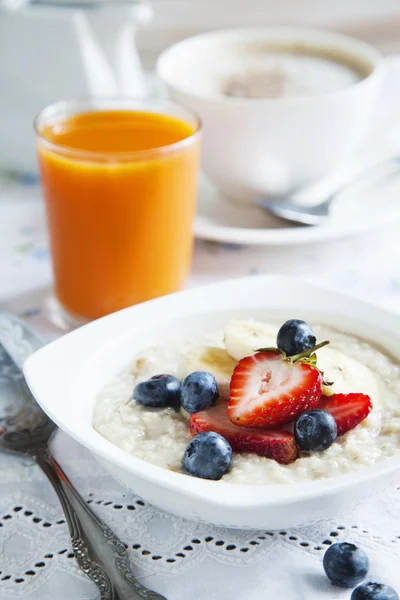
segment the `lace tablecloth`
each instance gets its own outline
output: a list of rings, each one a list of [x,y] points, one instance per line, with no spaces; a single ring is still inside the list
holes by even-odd
[[[72,480],[85,498],[128,546],[133,570],[149,587],[161,592],[170,600],[212,600],[262,600],[266,598],[296,600],[348,599],[351,592],[331,586],[323,574],[321,560],[325,549],[337,540],[352,540],[366,550],[371,560],[371,577],[385,582],[400,590],[400,491],[395,489],[381,494],[372,501],[366,498],[362,507],[331,522],[323,522],[297,530],[267,531],[236,531],[188,522],[156,510],[112,480],[86,450],[60,432],[55,441],[55,451]],[[67,529],[57,498],[38,468],[13,457],[0,455],[0,600],[9,600],[21,597],[31,600],[93,600],[98,597],[96,589],[77,568],[71,551]],[[320,282],[365,297],[396,310],[400,308],[400,225],[394,225],[382,231],[327,245],[272,249],[244,248],[204,243],[197,244],[191,286],[224,278],[262,272],[301,274]],[[51,280],[48,251],[38,190],[34,186],[5,183],[0,194],[0,301],[26,318],[49,340],[61,332],[47,320],[45,306]],[[1,376],[7,377],[10,385],[16,384],[3,368]]]

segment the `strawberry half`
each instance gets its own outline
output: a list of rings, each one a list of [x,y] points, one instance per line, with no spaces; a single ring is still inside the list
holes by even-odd
[[[231,380],[230,389],[230,399],[228,407],[228,415],[232,422],[239,426],[272,428],[291,421],[305,411],[317,407],[322,394],[322,375],[314,366],[300,362],[292,362],[283,359],[281,352],[265,351],[243,359],[238,364],[234,370]]]
[[[337,427],[337,434],[339,436],[353,429],[365,419],[373,408],[371,398],[367,395],[359,393],[351,393],[347,394],[334,394],[330,396],[323,396],[317,408],[330,412],[336,421]]]
[[[197,413],[191,415],[189,423],[191,435],[193,436],[203,431],[212,431],[220,434],[229,442],[233,450],[237,452],[251,452],[269,458],[273,459],[282,464],[288,464],[294,461],[297,457],[297,447],[293,434],[287,431],[273,430],[256,430],[237,426],[232,423],[228,417],[226,412],[227,408],[226,404],[218,404],[218,405]]]

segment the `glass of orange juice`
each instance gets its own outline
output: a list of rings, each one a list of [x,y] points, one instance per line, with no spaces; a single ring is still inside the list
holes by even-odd
[[[138,303],[179,290],[183,287],[190,271],[193,241],[192,226],[195,211],[199,162],[200,124],[195,114],[169,101],[120,99],[113,98],[62,102],[46,107],[35,120],[39,164],[46,207],[53,267],[55,296],[64,316],[75,323],[81,323]]]

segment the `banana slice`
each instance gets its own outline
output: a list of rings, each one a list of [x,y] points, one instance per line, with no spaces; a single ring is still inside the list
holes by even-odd
[[[191,414],[188,412],[181,406],[180,409],[180,415],[187,421],[189,421]]]
[[[236,365],[236,361],[231,358],[225,349],[216,347],[206,346],[194,347],[182,355],[182,362],[179,371],[181,374],[182,379],[194,371],[207,371],[213,374],[218,383],[220,397],[229,397],[229,388],[231,376]]]
[[[139,383],[146,380],[155,375],[165,373],[180,377],[179,369],[181,360],[181,351],[167,346],[153,346],[146,349],[135,357],[132,367],[132,373],[135,377],[135,383]]]
[[[352,393],[358,392],[366,394],[370,396],[375,407],[379,402],[379,384],[373,372],[366,366],[350,356],[328,346],[318,350],[317,355],[318,356],[317,363],[319,369],[324,372],[324,379],[335,382],[332,386],[324,387],[324,392],[328,395],[336,393]]]
[[[256,350],[265,347],[276,347],[277,327],[269,324],[253,320],[230,320],[227,325],[224,332],[224,345],[229,355],[238,361],[247,356],[253,355]]]

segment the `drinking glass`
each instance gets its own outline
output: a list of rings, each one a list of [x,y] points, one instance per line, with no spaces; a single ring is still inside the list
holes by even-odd
[[[75,323],[85,322],[137,303],[180,290],[184,286],[190,270],[193,241],[192,225],[195,212],[200,143],[200,123],[196,115],[183,107],[168,101],[113,98],[66,101],[51,105],[41,112],[35,122],[39,163],[46,208],[54,277],[54,294],[63,314]],[[148,146],[137,147],[135,136],[124,136],[135,121],[138,136],[148,135]],[[164,132],[166,125],[173,133],[173,141],[166,144]],[[142,121],[154,123],[154,130],[144,132]],[[76,141],[77,128],[81,143]]]

